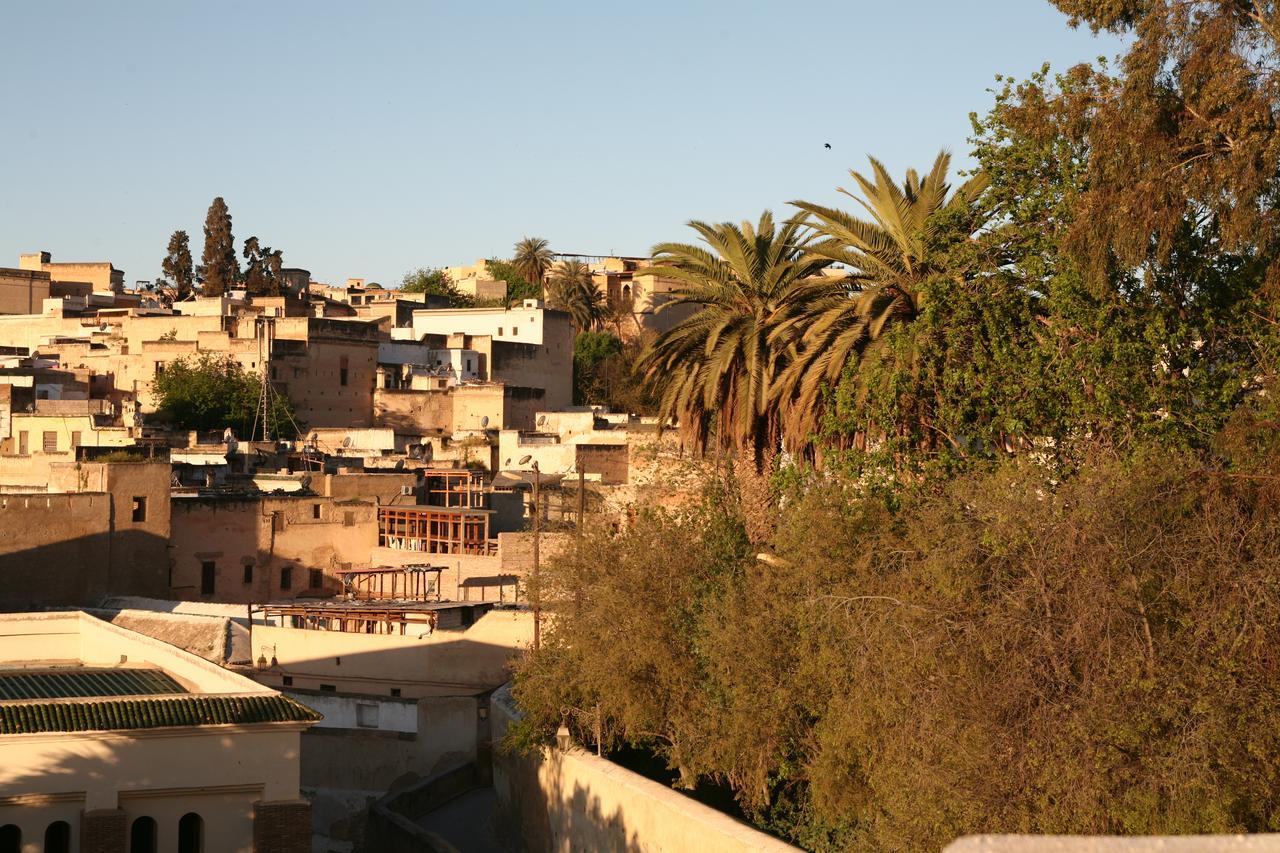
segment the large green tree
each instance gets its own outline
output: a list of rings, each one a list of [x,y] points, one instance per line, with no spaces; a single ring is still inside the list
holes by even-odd
[[[214,199],[208,210],[204,227],[205,239],[201,265],[202,277],[202,294],[206,296],[218,296],[235,287],[241,278],[232,231],[232,219],[224,199],[219,196]]]
[[[1280,4],[1267,0],[1053,0],[1074,22],[1130,36],[1118,76],[1094,72],[1089,82],[1087,184],[1081,193],[1070,233],[1070,248],[1092,283],[1101,283],[1115,259],[1129,268],[1169,261],[1190,221],[1208,226],[1226,252],[1264,254],[1269,287],[1280,287],[1280,214],[1274,205],[1280,185],[1280,133]]]
[[[262,434],[263,426],[259,410],[261,397],[261,377],[247,371],[232,359],[205,354],[195,359],[179,359],[166,365],[153,379],[152,388],[158,400],[157,412],[180,429],[208,431],[230,428],[242,439]],[[267,417],[271,436],[293,436],[300,426],[288,397],[273,392]]]
[[[166,280],[173,286],[175,301],[185,300],[191,295],[195,279],[193,264],[187,231],[177,230],[171,235],[167,248],[167,253],[162,263],[162,272]]]
[[[841,210],[800,200],[793,204],[814,217],[814,228],[821,236],[809,246],[814,255],[844,266],[849,273],[839,285],[820,280],[807,287],[806,298],[774,334],[799,341],[798,352],[777,383],[776,398],[786,411],[786,430],[792,447],[803,447],[812,437],[821,415],[823,389],[834,387],[848,371],[858,376],[857,362],[884,357],[884,352],[867,353],[869,349],[879,349],[895,325],[915,322],[939,279],[963,278],[967,271],[949,269],[947,261],[955,258],[953,242],[967,240],[986,224],[992,214],[980,201],[987,180],[979,174],[953,190],[947,179],[951,156],[943,151],[924,177],[910,169],[901,185],[894,181],[880,161],[872,158],[872,178],[850,171],[862,195],[839,189],[862,205],[870,218],[861,218]],[[858,394],[872,393],[864,386]]]
[[[473,301],[471,295],[461,293],[442,269],[425,267],[406,273],[402,278],[400,290],[405,293],[422,293],[447,299],[453,306],[469,306]]]

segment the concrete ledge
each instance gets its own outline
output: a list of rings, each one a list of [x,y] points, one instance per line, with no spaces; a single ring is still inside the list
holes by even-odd
[[[957,840],[945,848],[945,853],[1280,853],[1280,834],[1258,834],[1253,835],[1120,837],[1112,836],[1063,836],[995,835],[967,836]]]

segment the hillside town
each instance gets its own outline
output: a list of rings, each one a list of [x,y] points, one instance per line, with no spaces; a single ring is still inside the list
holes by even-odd
[[[986,3],[622,4],[118,4],[51,0],[4,4],[0,83],[14,116],[0,147],[0,853],[1154,853],[1280,850],[1280,0],[990,0]]]
[[[445,273],[454,291],[490,307],[455,307],[449,299],[349,280],[337,285],[313,281],[307,269],[282,268],[273,296],[238,288],[172,299],[152,286],[129,288],[111,262],[64,262],[41,250],[0,269],[0,536],[1,607],[5,637],[41,637],[6,646],[0,700],[89,702],[120,731],[161,727],[175,695],[232,694],[212,717],[189,708],[193,755],[219,730],[201,731],[197,721],[241,726],[226,747],[157,775],[155,755],[109,759],[95,740],[76,736],[86,723],[45,716],[5,720],[0,737],[38,730],[75,743],[69,753],[32,753],[3,763],[26,778],[32,804],[12,819],[24,838],[46,835],[46,849],[172,850],[373,850],[370,809],[414,780],[476,769],[492,747],[490,705],[515,656],[539,641],[540,615],[529,588],[540,562],[577,528],[585,508],[628,507],[651,477],[663,439],[656,419],[574,401],[574,318],[540,298],[508,299],[507,283],[488,274],[485,261]],[[176,423],[157,379],[200,363],[238,371],[253,385],[252,426]],[[643,258],[592,258],[589,281],[628,317],[620,332],[632,338],[655,331],[673,283],[643,272]],[[100,789],[73,803],[58,794],[71,762],[100,766]],[[263,763],[260,771],[241,764],[242,752]],[[6,710],[43,715],[40,704]],[[280,400],[289,401],[285,419],[274,418]]]

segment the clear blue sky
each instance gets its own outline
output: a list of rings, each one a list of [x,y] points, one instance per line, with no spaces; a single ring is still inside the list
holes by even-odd
[[[942,146],[965,155],[969,111],[986,111],[997,72],[1024,77],[1046,60],[1060,68],[1118,50],[1116,42],[1073,30],[1047,0],[773,2],[652,0],[640,3],[564,2],[62,2],[7,3],[0,14],[8,38],[0,57],[0,89],[7,118],[0,151],[0,266],[16,266],[19,252],[46,249],[59,260],[111,260],[132,281],[156,278],[170,232],[186,229],[198,262],[205,209],[216,194],[228,201],[238,245],[253,233],[323,281],[358,276],[391,284],[410,268],[470,263],[474,258],[506,254],[523,234],[547,237],[559,252],[643,254],[655,241],[688,238],[685,221],[753,218],[794,198],[836,203],[835,188],[873,152],[896,172],[927,165]]]

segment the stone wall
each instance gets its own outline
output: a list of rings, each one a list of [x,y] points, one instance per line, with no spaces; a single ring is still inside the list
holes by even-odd
[[[566,749],[546,748],[539,754],[527,755],[499,748],[494,753],[493,780],[497,803],[494,817],[500,836],[511,844],[522,844],[524,849],[551,851],[603,850],[618,851],[663,851],[667,853],[735,853],[745,850],[797,851],[791,846],[660,784],[572,745]],[[501,740],[509,724],[519,717],[506,687],[494,694],[490,706],[495,744]]]

